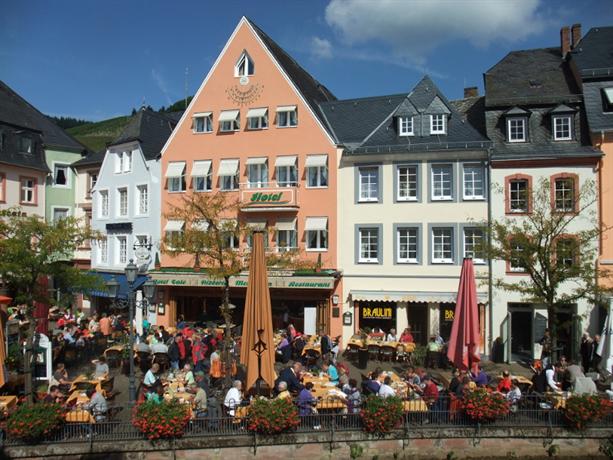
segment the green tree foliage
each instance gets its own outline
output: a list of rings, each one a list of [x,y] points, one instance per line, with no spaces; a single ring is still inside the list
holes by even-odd
[[[59,116],[61,117],[51,116],[47,116],[50,120],[63,129],[67,129],[86,124],[91,123],[91,121],[69,117]]]
[[[558,328],[557,315],[560,308],[584,299],[596,304],[604,292],[602,280],[611,274],[600,269],[596,263],[598,252],[598,241],[602,231],[596,213],[597,189],[593,181],[587,181],[566,200],[565,210],[560,211],[548,179],[542,179],[528,194],[530,213],[514,216],[506,216],[485,226],[491,244],[483,249],[489,258],[510,263],[518,271],[528,276],[504,277],[494,280],[494,286],[507,291],[519,293],[524,301],[546,305],[548,312],[548,324],[555,348]]]

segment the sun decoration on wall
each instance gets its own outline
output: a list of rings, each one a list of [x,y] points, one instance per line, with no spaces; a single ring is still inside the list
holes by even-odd
[[[241,77],[240,85],[234,85],[226,89],[226,94],[228,99],[240,105],[241,106],[250,104],[259,99],[264,87],[265,86],[255,83],[247,87],[249,81],[247,77]]]

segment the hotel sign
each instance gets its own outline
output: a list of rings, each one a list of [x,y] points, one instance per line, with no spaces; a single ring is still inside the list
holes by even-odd
[[[251,210],[264,209],[283,207],[293,208],[297,207],[296,192],[295,186],[287,188],[271,188],[245,189],[241,190],[240,196],[241,208],[247,211]]]
[[[393,311],[392,307],[362,307],[362,319],[392,319],[393,315]]]
[[[151,273],[151,277],[155,284],[159,286],[186,287],[223,287],[224,283],[223,279],[215,279],[203,274],[160,273]],[[321,289],[330,290],[334,288],[334,277],[321,277],[309,276],[293,277],[288,277],[268,277],[268,283],[270,288],[288,289]],[[248,285],[248,276],[237,276],[230,278],[230,287],[246,288]]]

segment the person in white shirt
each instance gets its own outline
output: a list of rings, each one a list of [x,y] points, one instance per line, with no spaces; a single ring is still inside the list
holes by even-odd
[[[517,385],[517,382],[513,380],[511,384],[511,388],[510,390],[506,395],[506,399],[512,404],[516,404],[521,398],[521,392]]]
[[[233,387],[228,390],[224,399],[224,406],[228,409],[228,413],[231,417],[235,415],[235,408],[239,406],[242,400],[241,390],[242,386],[241,381],[237,380],[233,382]]]
[[[396,330],[392,328],[387,335],[385,340],[389,342],[393,342],[397,341]]]
[[[148,390],[152,389],[158,380],[157,375],[160,369],[159,364],[154,362],[151,367],[147,372],[144,377],[143,384]]]
[[[391,385],[392,381],[390,376],[386,376],[384,380],[379,389],[378,396],[384,398],[396,396],[395,390],[391,387]]]
[[[555,366],[550,366],[546,369],[545,373],[546,375],[547,385],[551,391],[561,391],[561,388],[559,384],[555,380],[556,369]]]

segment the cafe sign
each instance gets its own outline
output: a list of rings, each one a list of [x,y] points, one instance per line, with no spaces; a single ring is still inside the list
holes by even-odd
[[[392,319],[393,315],[392,307],[362,307],[362,319]]]
[[[280,207],[296,207],[296,192],[294,188],[281,189],[277,188],[261,189],[247,189],[241,190],[240,200],[242,209],[244,210],[259,209],[263,208],[266,209]]]
[[[183,287],[224,287],[224,280],[209,277],[205,274],[156,273],[151,273],[152,281],[158,286]],[[330,277],[302,276],[298,277],[286,276],[269,276],[268,283],[270,288],[297,289],[323,289],[330,290],[334,288],[334,278]],[[247,288],[249,280],[247,276],[232,276],[229,281],[230,287]]]

